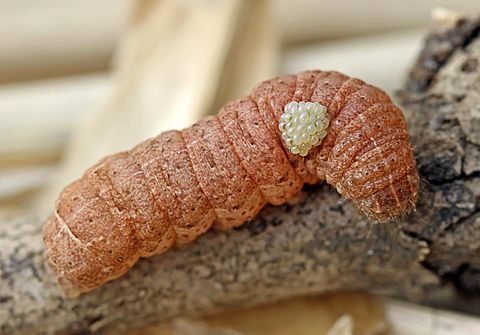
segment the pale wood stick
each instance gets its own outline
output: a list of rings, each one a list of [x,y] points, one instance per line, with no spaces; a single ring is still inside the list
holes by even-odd
[[[59,79],[0,86],[0,168],[14,168],[28,165],[43,164],[50,164],[57,160],[62,152],[74,126],[89,112],[94,110],[102,101],[110,88],[110,78],[105,74],[90,75],[69,77]]]
[[[85,0],[73,3],[51,0],[38,0],[28,4],[15,1],[1,0],[0,5],[0,83],[22,80],[28,80],[48,77],[82,73],[107,69],[116,44],[126,26],[126,20],[131,0]]]
[[[276,15],[280,23],[281,31],[286,43],[297,43],[317,39],[328,39],[373,33],[427,26],[430,12],[435,6],[450,6],[456,11],[466,13],[475,13],[478,9],[478,4],[470,0],[458,0],[454,2],[431,0],[424,0],[420,2],[413,0],[407,0],[400,2],[394,2],[379,0],[361,0],[352,2],[316,1],[303,0],[297,1],[291,1],[273,0]]]
[[[391,326],[391,335],[422,335],[426,334],[451,335],[476,334],[480,333],[480,318],[473,316],[430,307],[421,306],[395,300],[388,300],[385,305],[385,309],[386,317]]]

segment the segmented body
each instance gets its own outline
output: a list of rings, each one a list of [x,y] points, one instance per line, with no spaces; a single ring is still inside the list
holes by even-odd
[[[170,131],[148,140],[129,151],[107,157],[88,170],[81,179],[68,186],[60,196],[54,213],[45,224],[44,236],[49,262],[64,290],[71,295],[91,290],[125,273],[140,258],[163,252],[175,245],[191,242],[212,227],[227,229],[238,226],[252,218],[267,204],[280,205],[297,193],[305,183],[312,184],[325,181],[333,186],[344,196],[351,199],[369,216],[378,222],[394,218],[410,210],[416,201],[418,186],[418,176],[403,114],[382,90],[337,72],[310,71],[265,81],[255,88],[251,95],[225,105],[217,116],[206,118],[181,131]],[[278,122],[286,104],[292,101],[317,102],[326,107],[331,120],[327,135],[321,144],[311,149],[305,158],[287,151],[278,128]]]

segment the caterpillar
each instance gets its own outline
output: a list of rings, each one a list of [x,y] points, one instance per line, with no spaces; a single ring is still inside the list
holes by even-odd
[[[131,150],[106,157],[85,172],[82,178],[67,186],[60,195],[53,212],[44,225],[44,241],[48,262],[66,296],[74,296],[92,290],[122,275],[140,258],[163,252],[172,247],[189,243],[211,228],[224,230],[236,227],[253,218],[266,204],[281,205],[297,193],[304,184],[314,184],[326,181],[345,197],[351,199],[366,215],[379,222],[395,219],[414,208],[418,191],[419,179],[404,117],[401,111],[381,89],[334,71],[315,70],[273,79],[260,83],[249,96],[226,104],[216,116],[210,116],[181,131],[167,131],[138,145]]]

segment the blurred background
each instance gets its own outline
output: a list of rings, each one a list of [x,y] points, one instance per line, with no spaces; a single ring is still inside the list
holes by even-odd
[[[479,0],[346,0],[342,1],[312,0],[83,0],[0,0],[0,213],[21,210],[33,210],[44,216],[51,210],[56,197],[65,184],[80,176],[84,169],[104,155],[129,148],[138,142],[168,129],[185,127],[204,115],[216,113],[225,102],[246,95],[258,81],[278,75],[310,69],[337,70],[379,86],[392,94],[401,86],[416,55],[433,16],[438,18],[445,14],[443,7],[463,13],[480,13]],[[344,309],[368,298],[356,296],[339,299]],[[428,334],[420,332],[416,333],[398,330],[397,334]],[[379,332],[362,332],[357,328],[356,334],[375,334]],[[403,305],[395,305],[402,311],[411,310]],[[349,320],[343,319],[344,329],[348,329]]]

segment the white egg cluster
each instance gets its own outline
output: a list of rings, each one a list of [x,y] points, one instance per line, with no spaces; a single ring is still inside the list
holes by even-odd
[[[310,149],[320,144],[327,134],[327,130],[330,120],[327,112],[327,108],[317,102],[296,102],[292,101],[285,105],[283,114],[279,123],[279,129],[282,133],[282,137],[286,144],[286,147],[294,154],[298,154],[305,157]]]

